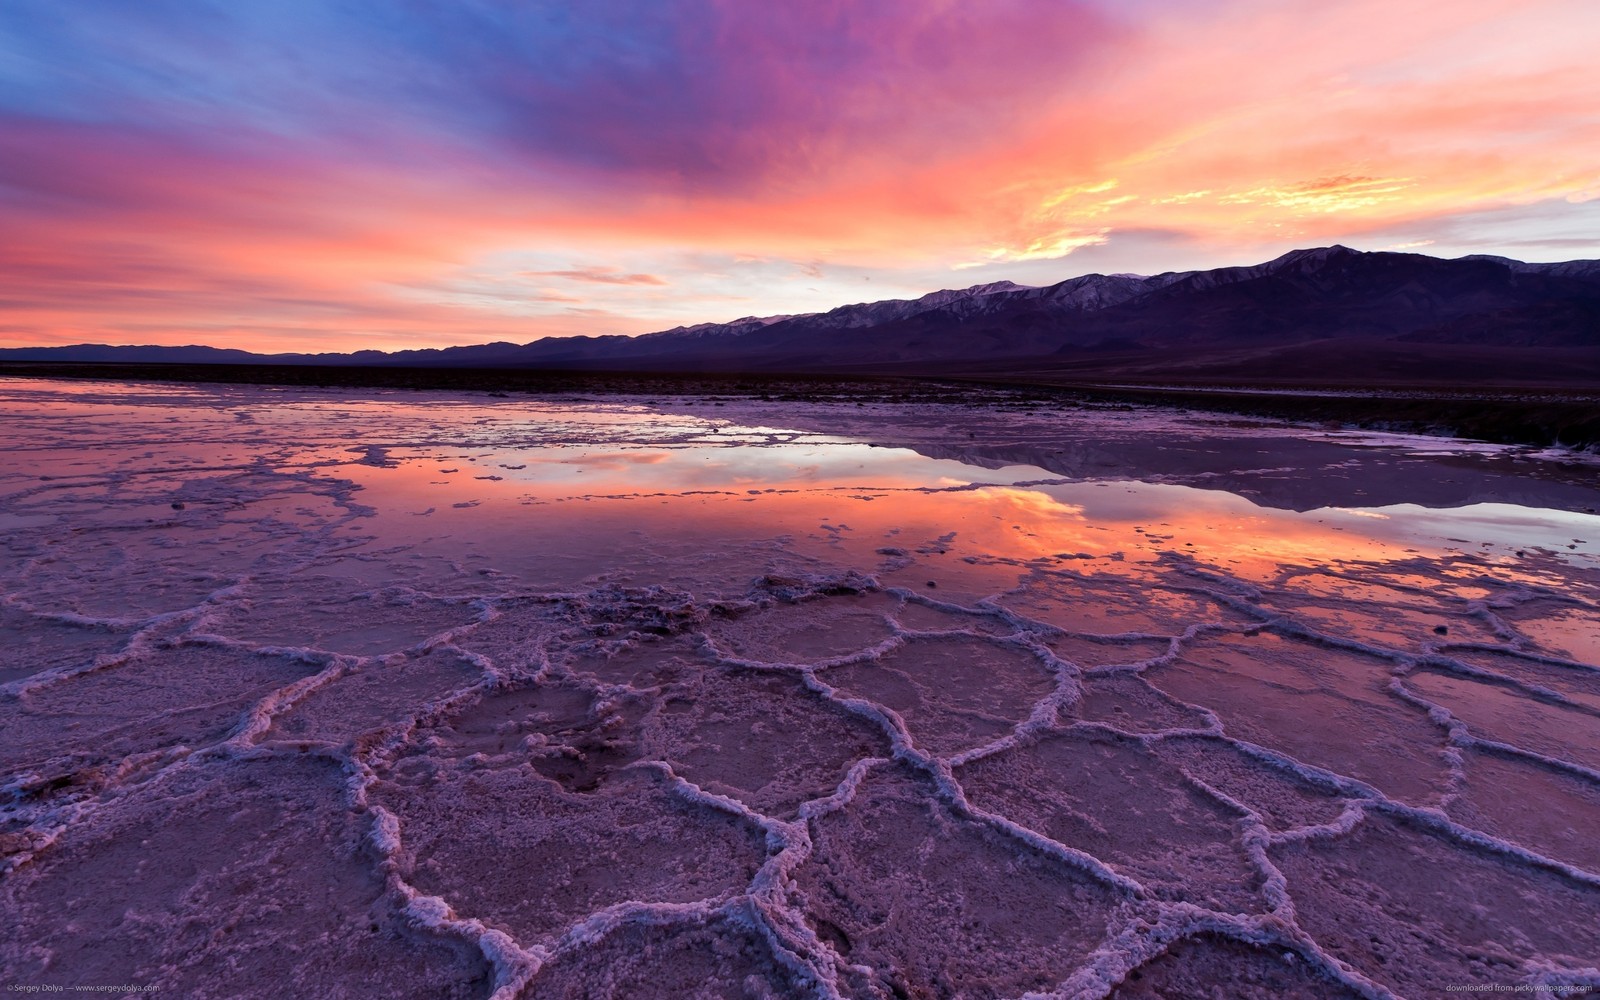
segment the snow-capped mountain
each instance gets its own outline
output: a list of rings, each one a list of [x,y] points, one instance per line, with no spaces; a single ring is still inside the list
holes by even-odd
[[[1524,366],[1537,364],[1541,352],[1600,352],[1600,260],[1542,264],[1481,255],[1448,260],[1410,253],[1366,252],[1334,246],[1293,251],[1259,265],[1151,275],[1088,274],[1047,286],[1026,286],[1007,281],[936,291],[914,299],[857,303],[814,314],[748,317],[725,323],[703,323],[641,336],[576,337],[386,354],[260,356],[207,348],[116,348],[97,345],[1,351],[10,360],[52,360],[438,366],[496,366],[657,370],[827,371],[896,368],[926,371],[1016,364],[1074,365],[1102,357],[1126,367],[1187,365],[1218,352],[1262,358],[1280,351],[1359,364],[1361,357],[1450,350],[1500,351]]]

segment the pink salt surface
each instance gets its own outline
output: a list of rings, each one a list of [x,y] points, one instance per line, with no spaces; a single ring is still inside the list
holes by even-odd
[[[541,399],[7,382],[0,386],[12,452],[0,475],[0,911],[0,980],[27,986],[126,986],[180,996],[717,997],[1412,997],[1455,985],[1513,989],[1594,984],[1600,947],[1600,669],[1589,623],[1600,619],[1600,569],[1567,539],[1598,537],[1597,496],[1481,445],[1454,456],[1429,443],[1177,413],[1020,412],[999,395],[954,405]],[[1374,510],[1338,507],[1317,498],[1351,484],[1392,499]],[[1444,482],[1473,484],[1449,505],[1434,495]]]

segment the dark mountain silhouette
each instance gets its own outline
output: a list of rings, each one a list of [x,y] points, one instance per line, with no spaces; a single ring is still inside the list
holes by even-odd
[[[1357,251],[1337,246],[1295,251],[1261,265],[1143,276],[1090,274],[1040,288],[1000,282],[905,299],[850,305],[819,314],[742,319],[639,336],[571,337],[431,350],[307,355],[263,355],[206,347],[110,347],[94,345],[0,351],[4,360],[168,363],[241,363],[446,367],[527,367],[590,370],[800,372],[895,371],[919,372],[1045,371],[1080,376],[1305,378],[1434,377],[1444,380],[1600,380],[1600,260],[1537,265],[1486,255],[1447,260],[1417,254]]]

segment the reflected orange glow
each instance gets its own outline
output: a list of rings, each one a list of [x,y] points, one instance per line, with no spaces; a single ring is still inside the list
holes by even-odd
[[[458,543],[477,537],[517,538],[516,546],[531,552],[585,553],[599,564],[623,566],[660,542],[699,544],[711,552],[785,536],[795,550],[820,559],[882,571],[885,584],[920,587],[931,574],[949,599],[974,599],[1008,589],[1029,571],[1065,569],[1078,574],[1150,581],[1166,574],[1173,556],[1257,583],[1273,580],[1287,567],[1407,561],[1409,545],[1291,512],[1259,509],[1227,494],[1142,486],[1138,513],[1119,511],[1116,493],[1090,505],[1065,501],[1038,489],[1003,487],[929,489],[919,482],[917,465],[863,473],[858,485],[813,481],[806,472],[775,461],[761,478],[697,449],[664,453],[645,467],[600,452],[584,463],[575,455],[515,460],[518,470],[449,462],[455,473],[441,474],[439,460],[414,461],[393,469],[351,468],[346,473],[362,484],[361,502],[376,506],[388,529]],[[1158,500],[1171,493],[1156,522],[1148,518],[1152,495]],[[882,550],[904,550],[904,556],[885,557]],[[467,496],[471,506],[449,506]]]

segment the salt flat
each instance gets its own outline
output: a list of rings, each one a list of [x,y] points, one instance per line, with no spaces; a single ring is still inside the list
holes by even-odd
[[[1045,408],[975,391],[971,404],[550,396],[1,381],[0,902],[13,930],[0,941],[0,979],[21,985],[128,986],[185,996],[1411,997],[1459,986],[1600,988],[1600,468],[1577,455],[1159,410]]]

